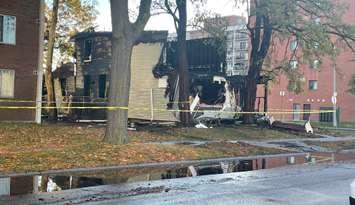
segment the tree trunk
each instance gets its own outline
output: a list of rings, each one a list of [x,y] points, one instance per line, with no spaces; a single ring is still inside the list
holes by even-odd
[[[64,110],[62,109],[63,105],[63,97],[61,84],[60,79],[56,78],[54,80],[53,78],[54,84],[54,91],[56,107],[57,113],[59,112],[60,113]]]
[[[109,107],[115,107],[115,109],[109,109],[108,111],[106,133],[105,132],[104,142],[112,144],[124,144],[129,142],[129,138],[127,130],[129,96],[131,76],[131,57],[133,46],[141,35],[147,22],[150,17],[151,0],[141,0],[140,2],[139,13],[136,22],[130,23],[129,16],[128,0],[110,0],[111,7],[112,27],[112,63],[110,71],[109,98]]]
[[[257,84],[259,73],[258,69],[252,66],[249,69],[249,70],[246,82],[245,81],[246,86],[245,86],[247,90],[243,93],[245,93],[243,107],[244,105],[243,112],[247,112],[243,117],[243,122],[246,124],[253,124],[254,122],[254,116],[253,112],[255,112],[255,105],[257,89]]]
[[[57,113],[55,103],[54,82],[52,72],[52,67],[53,55],[55,39],[55,33],[57,25],[58,19],[58,12],[59,0],[54,0],[53,2],[52,21],[50,27],[48,43],[48,47],[46,59],[46,63],[45,82],[47,90],[47,107],[49,107],[48,111],[49,119],[49,120],[53,120],[53,121],[57,119]]]
[[[104,143],[105,142],[112,144],[124,144],[129,142],[127,130],[128,118],[128,109],[124,109],[128,107],[131,75],[130,65],[131,63],[131,56],[133,44],[132,41],[122,38],[112,37],[112,64],[110,73],[109,98],[109,107],[119,107],[120,109],[109,110],[107,118],[108,122],[104,139]]]
[[[190,95],[190,82],[188,68],[187,52],[186,37],[187,14],[186,9],[186,0],[176,0],[177,7],[179,12],[179,21],[177,35],[178,33],[178,72],[180,81],[179,86],[179,109],[181,110],[180,115],[180,120],[183,126],[192,126],[192,117],[190,111],[189,97]]]

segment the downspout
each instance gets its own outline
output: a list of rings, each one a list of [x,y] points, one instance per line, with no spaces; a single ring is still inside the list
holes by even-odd
[[[38,38],[39,36],[38,43],[38,57],[37,78],[37,82],[36,101],[36,112],[35,121],[37,124],[41,124],[42,104],[42,95],[43,75],[43,64],[44,38],[44,0],[40,0],[40,12],[38,21],[39,25],[39,31]]]
[[[268,81],[266,81],[264,85],[264,109],[265,115],[268,111],[268,93],[269,95],[268,91],[269,93],[268,88]]]

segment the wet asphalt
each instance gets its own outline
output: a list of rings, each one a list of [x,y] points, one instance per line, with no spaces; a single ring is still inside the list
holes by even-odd
[[[218,204],[259,205],[301,204],[308,205],[349,205],[350,184],[355,178],[355,163],[337,163],[335,164],[313,165],[298,165],[275,169],[248,172],[206,176],[191,178],[186,178],[136,183],[120,185],[113,185],[72,190],[53,193],[43,193],[17,197],[12,197],[0,198],[0,205],[35,204],[65,204],[114,205],[119,204],[142,205],[146,204],[153,205],[184,204],[207,204],[220,205]]]

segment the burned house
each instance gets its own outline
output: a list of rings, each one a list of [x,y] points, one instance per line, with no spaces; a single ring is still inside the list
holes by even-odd
[[[129,106],[129,118],[132,119],[162,121],[176,121],[176,118],[172,112],[164,112],[169,101],[165,94],[167,85],[166,78],[156,79],[152,72],[154,68],[160,61],[163,55],[168,32],[162,31],[145,31],[136,43],[132,51],[131,66],[131,84]],[[76,105],[91,106],[106,106],[109,83],[109,72],[111,65],[112,58],[111,53],[111,32],[86,32],[77,34],[74,38],[76,50],[76,64],[75,91],[73,100]],[[82,109],[75,113],[81,118],[96,119],[105,119],[105,109],[99,110],[88,110]]]
[[[225,70],[224,71],[225,64],[224,57],[224,53],[218,51],[217,46],[218,42],[214,42],[213,39],[206,38],[204,39],[195,39],[187,41],[187,49],[188,69],[190,84],[190,92],[193,97],[199,93],[199,95],[204,102],[208,104],[213,104],[221,101],[218,92],[222,93],[224,87],[222,84],[214,82],[214,76],[224,76]],[[170,102],[173,103],[176,101],[176,88],[178,87],[177,76],[178,57],[177,50],[177,41],[172,41],[167,43],[166,48],[166,55],[163,60],[161,60],[159,65],[157,65],[153,72],[157,78],[161,78],[167,76],[169,84],[167,92],[170,97]]]
[[[167,32],[161,31],[146,31],[137,42],[133,49],[131,63],[131,83],[129,107],[129,118],[134,119],[154,121],[179,121],[178,114],[176,111],[178,103],[178,78],[176,70],[178,62],[176,41],[167,41]],[[72,105],[88,107],[97,106],[106,106],[109,83],[109,70],[111,66],[111,32],[86,32],[80,33],[73,37],[76,49],[76,64],[73,72],[75,76],[70,82],[74,82],[75,92],[69,94],[73,95],[73,101]],[[199,104],[208,109],[221,109],[225,105],[226,101],[235,107],[236,103],[236,97],[234,90],[226,79],[226,52],[220,50],[219,42],[211,38],[205,38],[203,39],[193,39],[187,41],[187,47],[188,67],[190,82],[190,91],[192,100],[198,96]],[[75,113],[76,117],[83,119],[106,119],[106,109],[78,109]],[[73,89],[67,88],[68,80],[62,78],[62,87],[66,87],[67,91]],[[226,98],[233,98],[232,100]]]

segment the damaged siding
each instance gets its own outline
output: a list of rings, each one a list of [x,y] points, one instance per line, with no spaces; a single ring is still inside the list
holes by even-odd
[[[152,71],[153,69],[159,61],[163,47],[162,43],[148,43],[146,44],[140,44],[134,47],[133,50],[131,64],[131,84],[129,106],[130,110],[128,116],[133,119],[155,120],[160,121],[176,121],[176,120],[171,112],[162,111],[167,109],[168,99],[164,97],[165,93],[165,87],[159,88],[159,79],[154,78]]]
[[[166,87],[160,85],[161,79],[154,78],[153,71],[154,67],[159,63],[166,39],[166,32],[146,32],[140,40],[140,43],[133,47],[131,62],[131,81],[128,118],[132,119],[162,121],[177,121],[172,113],[166,111],[169,100],[165,95]],[[107,98],[102,98],[99,86],[104,86],[100,80],[104,75],[106,79],[106,91],[109,86],[109,70],[111,67],[112,56],[111,55],[111,33],[107,32],[83,33],[75,37],[77,60],[77,75],[75,101],[96,102],[107,102]],[[99,119],[106,119],[106,111],[102,110],[85,110],[78,114],[80,118]],[[92,40],[91,58],[87,58],[85,45],[87,40]],[[104,104],[98,104],[100,107]]]

